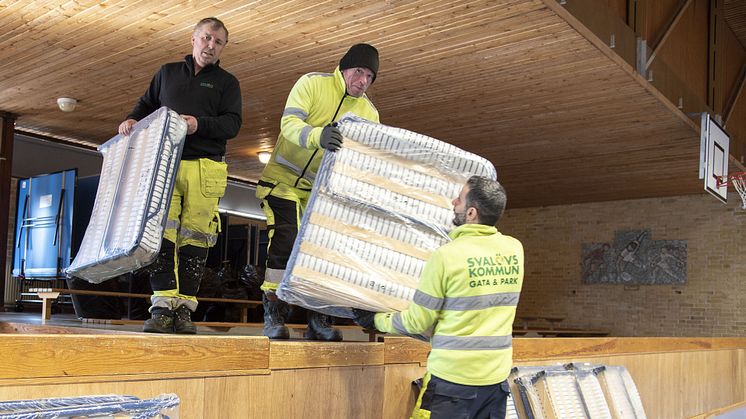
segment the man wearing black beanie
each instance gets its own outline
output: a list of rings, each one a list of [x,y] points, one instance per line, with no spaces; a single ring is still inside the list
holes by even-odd
[[[379,67],[378,51],[372,45],[360,43],[352,46],[344,55],[333,73],[307,73],[294,84],[287,100],[281,120],[281,131],[275,148],[258,184],[256,195],[261,201],[266,216],[270,239],[267,249],[267,264],[263,289],[264,321],[263,334],[272,339],[289,339],[289,331],[285,325],[290,311],[288,304],[278,298],[275,292],[283,276],[300,224],[300,220],[308,201],[315,176],[325,151],[336,152],[342,145],[342,134],[331,124],[348,112],[371,121],[379,122],[378,112],[365,93],[376,78]],[[309,310],[306,338],[315,340],[336,341],[342,340],[341,332],[331,326],[329,316]]]

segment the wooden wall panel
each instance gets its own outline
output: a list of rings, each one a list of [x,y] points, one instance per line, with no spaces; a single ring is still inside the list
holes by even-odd
[[[746,162],[746,123],[743,122],[746,121],[746,85],[741,92],[733,106],[727,123],[725,127],[727,132],[735,139],[730,145],[730,154],[742,163]],[[740,168],[731,166],[730,171],[732,172],[741,170]],[[732,189],[730,193],[736,193]]]
[[[145,379],[140,381],[120,382],[114,381],[94,383],[76,383],[23,386],[0,386],[0,400],[6,401],[11,400],[22,400],[55,397],[67,397],[93,395],[132,395],[142,399],[151,398],[164,393],[174,393],[180,397],[179,418],[184,419],[203,419],[209,417],[202,414],[205,410],[204,402],[205,384],[203,379],[193,379],[159,380],[151,380]]]
[[[417,399],[418,392],[412,384],[413,381],[424,376],[426,372],[426,368],[418,365],[419,364],[411,364],[389,365],[385,366],[385,380],[383,399],[383,418],[392,419],[404,419],[409,418]]]
[[[381,365],[384,361],[384,351],[382,347],[373,346],[362,343],[350,342],[343,346],[333,342],[301,341],[271,342],[270,369],[310,368],[315,367],[340,366],[342,362],[352,365]],[[340,351],[344,351],[343,355]]]
[[[645,24],[639,33],[646,41],[650,49],[658,47],[656,55],[649,68],[648,76],[655,87],[685,112],[701,112],[706,108],[708,95],[708,73],[709,6],[707,0],[691,0],[674,26],[669,27],[673,18],[685,2],[680,0],[644,1],[644,16]],[[665,34],[666,30],[670,31],[662,44],[656,45]]]
[[[265,402],[265,397],[256,394],[269,395],[272,389],[262,377],[252,376],[242,376],[240,377],[227,377],[209,378],[205,380],[204,413],[210,412],[215,413],[220,412],[220,417],[227,419],[235,419],[246,418],[249,412],[256,412],[261,410],[260,406]]]
[[[205,386],[205,401],[204,418],[220,417],[225,418],[303,418],[316,419],[339,418],[381,418],[383,400],[379,395],[384,387],[384,371],[382,366],[360,366],[356,367],[317,368],[273,371],[271,375],[216,378],[207,379]]]
[[[724,25],[717,51],[717,60],[720,65],[719,74],[722,85],[722,94],[715,110],[723,115],[726,131],[731,135],[730,154],[743,163],[746,156],[746,104],[744,82],[746,70],[746,51],[732,30]],[[731,172],[741,170],[736,167],[731,167]]]
[[[115,367],[118,374],[159,373],[177,373],[195,370],[194,360],[201,360],[199,367],[201,371],[210,372],[238,370],[265,369],[269,367],[268,340],[263,337],[236,337],[214,340],[206,336],[164,336],[128,335],[28,335],[0,334],[0,346],[3,350],[3,362],[5,366],[0,371],[0,379],[39,378],[75,376],[91,376],[112,374],[111,348],[117,348],[117,363]]]
[[[692,2],[683,14],[660,51],[657,58],[663,61],[671,72],[676,75],[687,88],[705,103],[707,98],[709,9],[708,0],[692,0]],[[673,3],[672,9],[664,10],[655,6],[660,4],[656,1],[649,1],[649,21],[651,26],[666,13],[671,14],[677,10],[677,1],[670,1]],[[654,77],[662,76],[660,70]]]
[[[742,0],[720,0],[723,5],[723,13],[726,20],[744,47],[746,47],[746,3]]]
[[[715,110],[719,113],[723,112],[732,92],[736,89],[743,66],[746,64],[746,51],[737,38],[733,31],[726,26],[720,33],[719,41],[717,47],[719,52],[717,56],[718,61],[722,67],[722,77],[723,93],[720,100],[716,105]]]
[[[406,418],[412,408],[416,393],[410,382],[424,374],[424,355],[418,342],[400,338],[391,341],[400,347],[410,342],[417,347],[413,351],[397,350],[399,354],[409,353],[413,356],[407,360],[400,356],[395,364],[347,366],[343,350],[350,343],[338,343],[339,352],[329,357],[340,360],[341,366],[253,371],[204,372],[205,358],[191,359],[192,375],[156,374],[143,372],[124,376],[117,373],[130,371],[123,364],[131,358],[118,350],[107,350],[111,364],[107,375],[89,376],[72,369],[67,377],[50,377],[55,371],[47,364],[40,365],[38,374],[51,378],[0,380],[0,400],[11,400],[103,394],[131,394],[145,399],[164,393],[177,393],[181,399],[180,417],[185,418],[348,418]],[[688,417],[745,400],[746,338],[717,339],[697,338],[631,338],[539,339],[521,338],[514,341],[516,365],[548,365],[567,362],[586,362],[626,366],[636,383],[649,418]],[[240,352],[250,358],[267,356],[267,348],[247,347]],[[56,335],[59,346],[75,341],[76,335]],[[251,340],[244,337],[204,337],[206,341]],[[362,343],[373,348],[372,352],[384,352],[385,343]],[[29,342],[27,348],[36,353],[35,345],[49,345],[49,342]],[[162,342],[162,337],[148,337],[151,342]],[[101,337],[127,340],[126,336],[107,336]],[[310,344],[305,350],[314,351]],[[4,363],[0,371],[8,369]]]
[[[592,357],[579,357],[557,358],[550,361],[517,361],[515,365],[550,365],[554,363],[583,362],[625,366],[634,380],[644,406],[647,417],[653,419],[686,418],[746,399],[746,394],[743,385],[737,385],[743,381],[746,367],[743,363],[744,349],[731,349],[731,350],[648,353]]]
[[[682,0],[646,0],[648,1],[638,2],[638,7],[644,7],[645,9],[637,12],[643,14],[644,18],[643,27],[637,30],[638,34],[647,41],[650,46],[661,36],[667,23],[678,8],[679,5]]]
[[[625,22],[628,22],[628,8],[627,4],[628,0],[606,0],[608,7],[612,9],[619,17],[619,18]]]
[[[617,56],[621,57],[630,67],[634,68],[636,64],[636,36],[633,30],[628,24],[624,15],[619,16],[619,11],[614,8],[601,4],[596,0],[574,0],[562,6],[568,11],[607,46],[611,48]]]

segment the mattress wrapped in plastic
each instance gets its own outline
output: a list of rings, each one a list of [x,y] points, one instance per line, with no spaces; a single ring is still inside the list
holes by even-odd
[[[167,217],[171,195],[187,129],[186,123],[177,113],[163,106],[134,125],[131,134],[127,136],[117,135],[98,148],[103,155],[103,164],[93,210],[79,250],[67,271],[68,276],[79,277],[93,283],[99,283],[107,279],[135,270],[152,263],[158,253]]]
[[[414,132],[370,122],[352,115],[345,115],[337,124],[344,137],[343,147],[335,153],[325,153],[301,225],[286,271],[278,290],[278,295],[287,302],[342,317],[352,317],[350,308],[360,308],[373,311],[400,311],[407,308],[415,293],[420,275],[427,259],[433,251],[450,240],[447,234],[452,229],[453,211],[452,200],[457,197],[466,180],[474,174],[496,179],[495,167],[485,159],[449,144]]]
[[[116,395],[99,395],[51,398],[28,400],[0,401],[0,418],[7,419],[15,419],[90,418],[138,418],[143,419],[154,418],[178,418],[180,401],[177,394],[162,394],[150,399],[142,400],[136,396]]]

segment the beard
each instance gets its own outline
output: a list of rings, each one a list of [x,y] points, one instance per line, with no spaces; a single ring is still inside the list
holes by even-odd
[[[466,223],[466,214],[465,212],[461,213],[458,213],[454,212],[454,217],[452,221],[453,225],[457,227],[462,225]]]

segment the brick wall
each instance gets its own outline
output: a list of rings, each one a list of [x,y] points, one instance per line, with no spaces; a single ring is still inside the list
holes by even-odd
[[[563,326],[611,330],[613,336],[744,336],[746,329],[746,211],[740,208],[740,198],[731,191],[730,204],[724,205],[708,194],[667,198],[597,203],[508,210],[498,226],[499,230],[522,240],[526,254],[526,276],[517,314],[553,314],[566,316]],[[687,283],[683,285],[648,285],[632,286],[601,284],[583,284],[581,278],[581,244],[612,241],[616,230],[637,230],[650,229],[654,240],[686,240],[688,245]]]

